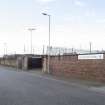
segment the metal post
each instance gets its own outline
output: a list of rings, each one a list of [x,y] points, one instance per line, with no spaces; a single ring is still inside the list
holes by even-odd
[[[50,73],[50,69],[49,71],[50,67],[50,19],[51,19],[50,15],[48,15],[49,17],[49,45],[48,58],[48,73]]]
[[[43,51],[45,50],[44,47],[45,48],[43,44],[43,48],[42,54],[44,55],[45,52]]]
[[[7,55],[7,43],[4,43],[4,55]]]
[[[31,45],[30,43],[31,47],[30,45],[31,51],[31,55],[32,53],[32,30],[30,30],[31,34],[31,40],[30,38]]]
[[[90,47],[90,54],[92,51],[92,43],[91,42],[89,43]]]
[[[24,43],[24,49],[23,53],[25,54],[26,50],[25,45]]]
[[[32,55],[32,31],[36,30],[34,28],[30,28],[27,30],[29,30],[31,35],[30,40],[30,45],[31,51],[30,52]]]
[[[49,17],[49,39],[48,52],[48,66],[47,64],[48,68],[48,73],[50,73],[50,69],[49,71],[50,67],[50,42],[51,30],[51,15],[44,13],[41,14],[45,15]]]

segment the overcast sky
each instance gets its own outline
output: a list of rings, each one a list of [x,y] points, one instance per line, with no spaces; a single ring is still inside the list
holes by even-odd
[[[89,49],[89,42],[92,42],[92,48],[94,49],[98,49],[100,50],[105,49],[105,0],[0,0],[0,54],[4,54],[4,46],[6,47],[7,45],[7,53],[23,53],[24,49],[24,45],[25,47],[26,52],[30,52],[30,33],[27,29],[31,27],[35,27],[36,29],[33,33],[33,45],[34,51],[38,52],[37,53],[42,51],[42,49],[43,45],[47,46],[48,44],[48,17],[41,14],[43,12],[45,12],[51,15],[51,45],[53,46],[66,47],[70,48],[72,47],[76,48]]]

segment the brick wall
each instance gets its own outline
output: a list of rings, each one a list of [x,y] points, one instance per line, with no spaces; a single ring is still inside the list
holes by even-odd
[[[1,58],[0,61],[1,66],[2,65],[14,67],[17,67],[17,60],[15,59],[9,59]]]
[[[51,57],[50,60],[50,72],[54,75],[60,76],[64,76],[74,78],[85,79],[99,81],[105,82],[105,59],[100,59],[88,60],[90,59],[86,60],[78,60],[78,55],[74,55],[72,56],[61,56]]]

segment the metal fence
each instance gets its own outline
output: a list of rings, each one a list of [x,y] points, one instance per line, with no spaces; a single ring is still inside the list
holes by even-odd
[[[98,50],[94,50],[90,52],[89,50],[84,50],[84,49],[75,49],[75,48],[64,48],[64,47],[50,47],[51,48],[47,47],[47,51],[46,51],[46,54],[48,54],[50,50],[50,55],[66,55],[66,54],[85,54],[85,53],[99,53],[104,51],[98,51]],[[105,51],[104,52],[105,52]]]

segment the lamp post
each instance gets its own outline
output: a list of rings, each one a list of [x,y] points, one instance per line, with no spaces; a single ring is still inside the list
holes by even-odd
[[[89,42],[90,50],[90,54],[92,51],[92,44],[93,43]]]
[[[31,48],[30,52],[32,55],[32,31],[36,30],[34,29],[36,28],[31,28],[27,29],[29,30],[31,34],[30,43],[30,48]]]
[[[46,13],[41,13],[44,15],[49,17],[49,39],[48,52],[48,73],[50,73],[50,69],[49,71],[50,67],[50,41],[51,29],[51,15],[50,15]]]
[[[4,43],[4,55],[7,55],[7,43]]]

